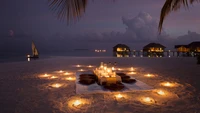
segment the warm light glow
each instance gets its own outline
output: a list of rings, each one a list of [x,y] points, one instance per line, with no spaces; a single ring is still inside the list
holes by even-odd
[[[142,101],[146,103],[154,103],[154,99],[153,99],[149,97],[146,97],[142,98]]]
[[[75,78],[73,77],[67,77],[66,80],[75,80]]]
[[[53,79],[58,78],[56,76],[52,76],[51,79]]]
[[[112,66],[112,70],[115,70],[114,66],[113,68]]]
[[[138,74],[135,72],[130,72],[127,74]]]
[[[43,74],[45,75],[40,75],[40,77],[49,77],[51,75],[47,74]]]
[[[57,83],[50,85],[55,88],[58,88],[62,86],[62,84]]]
[[[135,70],[133,69],[135,68],[131,67],[131,71]]]
[[[147,74],[144,76],[149,77],[153,77],[155,76],[151,74]]]
[[[119,94],[114,96],[117,98],[122,98],[124,96],[120,94]]]
[[[77,70],[80,71],[85,71],[83,69],[79,69],[81,70]]]
[[[77,101],[74,101],[73,105],[76,106],[80,106],[78,105],[82,104],[80,100],[75,100]]]
[[[80,67],[80,65],[78,65],[75,67]]]
[[[110,73],[112,71],[109,69],[107,69],[107,72]]]
[[[63,74],[65,75],[69,75],[71,73],[67,72],[65,73]]]
[[[157,94],[162,95],[166,95],[165,92],[161,91],[163,90],[159,90],[158,89]]]
[[[91,68],[93,66],[90,65],[87,67]]]
[[[63,71],[61,70],[58,72],[63,73]]]
[[[170,87],[175,87],[176,85],[176,84],[168,82],[164,82],[160,84],[163,86]]]
[[[118,68],[118,70],[123,70],[120,68]]]
[[[172,84],[168,82],[162,84],[165,86],[170,87]]]

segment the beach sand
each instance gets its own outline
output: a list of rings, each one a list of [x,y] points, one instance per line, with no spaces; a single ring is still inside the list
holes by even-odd
[[[29,62],[20,62],[0,63],[0,113],[134,113],[156,113],[154,112],[163,113],[200,113],[200,65],[196,65],[196,58],[125,58],[103,57],[56,57],[47,59],[37,60]],[[131,76],[153,87],[156,90],[148,91],[137,91],[122,93],[118,92],[112,93],[102,93],[80,94],[76,94],[76,87],[75,80],[68,80],[68,76],[74,78],[76,72],[82,69],[85,70],[90,70],[89,65],[95,66],[99,66],[100,62],[117,62],[117,67],[121,68],[125,73],[129,71],[122,69],[128,69],[134,66],[136,74],[132,74]],[[161,86],[163,82],[168,82],[173,83],[174,86],[170,87]],[[157,89],[162,89],[165,93],[165,95],[160,95],[156,93]],[[72,103],[77,100],[80,100],[81,104],[77,106]],[[116,98],[115,95],[119,93],[123,95],[123,98]],[[151,74],[155,77],[146,77],[145,74]],[[146,96],[152,99],[151,101],[145,101]],[[51,75],[47,77],[43,77],[45,73]],[[84,67],[74,67],[79,64]],[[61,69],[64,72],[60,72]]]

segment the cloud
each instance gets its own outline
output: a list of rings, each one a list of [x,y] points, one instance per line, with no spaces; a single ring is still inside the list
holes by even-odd
[[[195,32],[193,32],[189,30],[188,33],[188,34],[181,36],[177,37],[176,42],[176,43],[181,44],[187,44],[193,41],[200,41],[200,34],[199,34]]]
[[[161,34],[162,35],[158,35],[158,23],[156,19],[155,19],[149,14],[145,12],[141,12],[135,17],[130,19],[123,17],[122,18],[123,24],[127,27],[125,32],[124,35],[130,37],[135,40],[150,41],[157,41],[161,38],[166,37],[167,35],[164,30]]]

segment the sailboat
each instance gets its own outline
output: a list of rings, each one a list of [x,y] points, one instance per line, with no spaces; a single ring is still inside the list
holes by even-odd
[[[39,53],[33,41],[32,44],[32,57],[31,55],[27,55],[28,58],[39,58]]]

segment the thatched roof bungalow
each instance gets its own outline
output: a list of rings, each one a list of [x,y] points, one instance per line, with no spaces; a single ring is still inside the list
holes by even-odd
[[[197,42],[193,42],[189,44],[188,44],[190,51],[191,52],[195,52],[200,53],[200,41],[195,41]]]
[[[188,45],[175,45],[175,50],[176,48],[178,52],[189,52],[190,50]]]
[[[158,43],[151,43],[147,44],[147,45],[143,47],[143,56],[154,57],[163,57],[164,55],[164,50],[166,47]]]
[[[166,47],[158,43],[149,43],[149,44],[143,47],[143,51],[150,52],[163,52]]]
[[[113,47],[113,56],[120,57],[129,57],[130,55],[130,49],[127,45],[123,44],[117,44],[117,45]]]
[[[130,52],[130,49],[127,45],[123,44],[117,44],[117,45],[113,47],[113,52]]]

